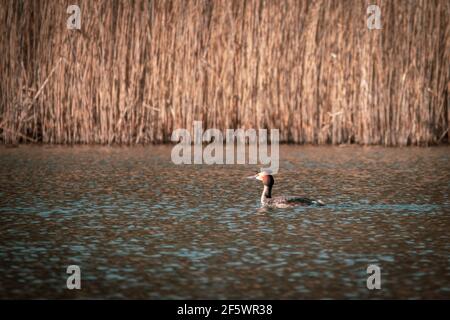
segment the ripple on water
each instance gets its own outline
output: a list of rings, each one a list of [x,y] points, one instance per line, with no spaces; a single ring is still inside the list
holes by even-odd
[[[22,147],[13,149],[0,149],[0,180],[0,273],[3,279],[0,296],[18,298],[69,297],[64,289],[67,264],[80,264],[85,283],[81,297],[97,298],[372,298],[365,286],[367,265],[374,264],[381,266],[385,283],[378,298],[450,298],[450,199],[450,171],[447,148],[407,149],[308,147],[281,146],[280,172],[276,177],[273,195],[292,194],[319,197],[328,204],[319,208],[260,209],[258,205],[261,187],[258,183],[243,178],[257,170],[258,166],[176,166],[170,163],[170,148],[163,146],[140,148],[98,148],[92,147],[54,148]]]

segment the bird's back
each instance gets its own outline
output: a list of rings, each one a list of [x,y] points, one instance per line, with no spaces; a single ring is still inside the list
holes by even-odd
[[[315,205],[322,206],[325,204],[320,200],[315,200],[307,198],[295,196],[277,196],[279,197],[270,198],[266,199],[266,201],[265,205],[274,206],[304,206]]]

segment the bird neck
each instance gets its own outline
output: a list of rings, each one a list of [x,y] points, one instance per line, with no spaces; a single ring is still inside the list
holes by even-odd
[[[272,186],[268,186],[264,185],[264,188],[262,193],[261,200],[262,203],[266,202],[266,199],[271,198],[271,194]]]

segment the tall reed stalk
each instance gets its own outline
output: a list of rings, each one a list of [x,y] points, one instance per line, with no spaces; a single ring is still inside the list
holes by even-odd
[[[131,144],[167,142],[176,127],[190,128],[194,120],[202,120],[205,128],[279,128],[281,141],[318,144],[333,143],[381,144],[390,146],[435,144],[450,141],[450,2],[446,0],[389,1],[343,0],[291,0],[275,1],[253,0],[101,1],[0,0],[0,138],[5,143],[29,142],[60,143],[122,143]],[[75,3],[81,7],[81,32],[66,29],[67,6]],[[366,10],[369,4],[378,4],[381,9],[382,30],[368,30]]]

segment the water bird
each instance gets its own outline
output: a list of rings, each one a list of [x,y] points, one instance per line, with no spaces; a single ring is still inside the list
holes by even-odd
[[[309,206],[313,205],[320,206],[326,205],[320,200],[315,200],[303,197],[293,196],[284,196],[272,197],[272,188],[274,184],[274,180],[273,176],[270,171],[262,171],[253,176],[247,178],[252,179],[259,180],[263,182],[264,188],[261,197],[261,205],[264,207],[276,207],[281,208],[297,206]]]

